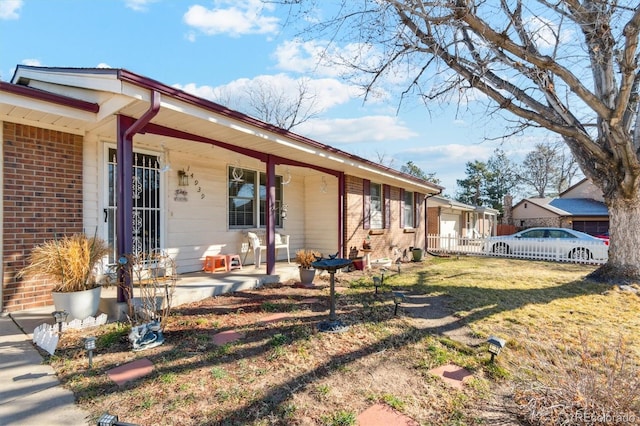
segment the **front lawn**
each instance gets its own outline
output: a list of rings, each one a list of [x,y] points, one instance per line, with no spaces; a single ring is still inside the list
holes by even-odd
[[[383,403],[423,424],[489,424],[498,416],[507,416],[515,423],[548,424],[578,418],[602,407],[611,415],[639,416],[638,377],[640,358],[640,298],[635,293],[582,281],[594,267],[578,265],[491,258],[467,257],[457,258],[431,258],[420,264],[404,264],[401,273],[387,271],[381,294],[374,294],[371,276],[341,273],[338,281],[337,314],[350,328],[342,333],[318,332],[318,324],[328,318],[329,298],[328,282],[316,279],[317,289],[298,289],[287,283],[218,297],[175,308],[165,327],[165,344],[136,354],[129,349],[126,324],[108,324],[97,329],[64,333],[55,356],[49,360],[62,382],[76,394],[79,404],[97,416],[105,412],[118,415],[121,421],[147,425],[241,425],[354,425],[357,415],[373,404]],[[155,368],[151,374],[119,387],[105,374],[108,370],[141,357],[149,358]],[[428,371],[451,362],[473,372],[473,379],[458,391]],[[507,346],[491,365],[484,341],[492,334],[506,339]],[[96,334],[98,346],[90,371],[82,344],[83,335]],[[216,345],[213,336],[224,331],[236,331],[242,338],[228,344]],[[395,316],[391,290],[404,291],[409,297]]]

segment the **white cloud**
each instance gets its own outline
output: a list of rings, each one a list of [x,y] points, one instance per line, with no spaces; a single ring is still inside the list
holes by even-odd
[[[225,85],[216,87],[208,86],[198,86],[193,83],[184,85],[176,84],[175,87],[200,97],[221,103],[228,107],[248,112],[247,101],[247,92],[253,88],[265,86],[265,90],[281,94],[287,99],[298,99],[298,87],[300,83],[305,85],[308,93],[309,99],[313,101],[313,110],[319,112],[324,112],[336,106],[344,104],[357,97],[357,90],[335,79],[315,79],[301,78],[295,79],[285,74],[263,75],[250,79],[245,78],[235,80]]]
[[[207,35],[226,34],[235,37],[246,34],[262,34],[275,33],[278,29],[279,18],[272,16],[266,16],[265,12],[270,12],[274,9],[273,5],[257,0],[220,0],[214,3],[220,6],[209,9],[200,5],[194,5],[190,7],[183,17],[185,23]]]
[[[347,144],[366,143],[405,140],[418,136],[415,132],[410,129],[396,117],[390,116],[365,116],[365,117],[342,119],[314,119],[304,123],[295,129],[296,133],[303,134],[313,139],[326,144],[338,146]]]
[[[148,10],[148,5],[157,1],[158,0],[125,0],[125,3],[126,7],[132,9],[132,10],[140,12]]]
[[[0,20],[14,20],[19,19],[19,11],[23,4],[23,0],[0,0]]]
[[[97,66],[97,68],[112,68],[111,66],[105,63],[99,63]]]
[[[532,35],[533,41],[540,50],[546,50],[554,48],[557,43],[561,43],[572,40],[573,35],[573,31],[567,30],[559,31],[558,24],[542,17],[538,16],[532,16],[526,21],[525,25]]]
[[[34,59],[23,59],[21,62],[21,64],[31,66],[41,66],[42,64],[40,60]]]

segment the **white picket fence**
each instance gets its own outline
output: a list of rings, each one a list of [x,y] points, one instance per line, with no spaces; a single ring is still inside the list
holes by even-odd
[[[508,250],[500,250],[498,246],[493,246],[501,244],[495,240],[487,245],[487,238],[470,238],[454,236],[428,235],[427,244],[428,252],[439,254],[454,255],[470,255],[504,257],[538,260],[545,260],[591,264],[602,264],[607,262],[607,253],[600,242],[582,241],[578,247],[571,247],[566,240],[554,239],[555,244],[547,242],[541,245],[537,242],[525,243],[521,240],[515,244],[505,243],[509,245]]]

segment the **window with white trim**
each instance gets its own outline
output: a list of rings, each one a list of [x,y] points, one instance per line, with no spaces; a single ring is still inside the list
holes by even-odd
[[[266,197],[267,193],[266,178],[266,174],[246,169],[229,166],[228,171],[228,224],[229,228],[258,228],[266,226]],[[275,218],[275,223],[276,227],[282,227],[282,223],[283,219],[280,210],[283,206],[282,199],[282,176],[276,176],[275,179],[276,198],[274,207],[276,211]]]
[[[370,186],[370,205],[369,203],[370,227],[372,229],[382,229],[384,225],[383,214],[382,184],[371,183]]]
[[[403,215],[404,225],[405,228],[411,228],[415,227],[415,222],[414,215],[415,211],[414,204],[414,192],[408,191],[404,191]]]

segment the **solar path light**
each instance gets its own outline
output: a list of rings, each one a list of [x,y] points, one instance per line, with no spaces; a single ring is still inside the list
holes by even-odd
[[[92,367],[92,364],[93,352],[96,348],[96,338],[92,336],[84,339],[84,349],[88,351],[89,369],[93,368]]]
[[[492,336],[487,340],[488,346],[488,350],[491,355],[491,362],[494,362],[494,358],[498,355],[505,346],[506,343],[505,340],[494,336]]]

